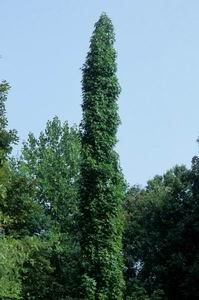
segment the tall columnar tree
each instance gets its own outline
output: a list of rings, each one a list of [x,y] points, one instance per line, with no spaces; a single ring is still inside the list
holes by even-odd
[[[81,174],[80,229],[81,233],[80,237],[82,274],[81,281],[81,298],[88,299],[122,299],[123,283],[123,269],[121,240],[123,227],[123,211],[122,206],[124,194],[124,184],[122,175],[118,161],[118,156],[114,150],[117,140],[116,135],[118,126],[120,122],[118,114],[118,106],[117,102],[120,92],[120,88],[116,74],[116,53],[113,46],[115,39],[113,27],[110,19],[103,13],[95,25],[95,29],[91,38],[90,48],[83,69],[82,92],[83,90],[83,118],[81,126],[82,151]]]

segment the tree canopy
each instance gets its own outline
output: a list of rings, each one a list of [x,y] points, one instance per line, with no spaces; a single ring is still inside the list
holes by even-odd
[[[90,46],[82,72],[82,106],[83,116],[80,126],[69,126],[67,121],[63,122],[57,117],[47,121],[46,126],[37,138],[32,132],[23,144],[20,157],[12,157],[12,146],[18,142],[17,131],[9,129],[6,113],[6,102],[10,86],[6,81],[0,82],[0,299],[47,300],[83,299],[88,300],[118,300],[122,299],[133,300],[199,300],[199,156],[193,156],[191,168],[177,165],[163,174],[154,176],[145,187],[137,186],[127,187],[121,169],[118,155],[115,150],[117,139],[117,132],[120,121],[118,110],[118,101],[121,89],[117,77],[116,52],[114,48],[115,36],[112,23],[106,14],[102,14],[95,26],[90,42]]]

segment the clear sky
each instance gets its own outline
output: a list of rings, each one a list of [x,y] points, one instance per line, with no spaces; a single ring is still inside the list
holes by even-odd
[[[116,47],[118,54],[118,75],[122,90],[119,105],[122,124],[118,133],[118,149],[124,174],[130,184],[145,184],[147,180],[157,174],[161,174],[176,164],[185,164],[189,167],[192,156],[198,153],[198,147],[196,140],[199,134],[199,0],[193,0],[91,0],[0,0],[0,79],[6,79],[12,86],[7,104],[8,119],[10,128],[17,128],[21,141],[26,140],[29,130],[37,135],[45,126],[47,120],[57,115],[63,120],[68,120],[70,125],[81,122],[81,67],[84,62],[94,24],[102,12],[106,12],[113,22],[116,34]]]

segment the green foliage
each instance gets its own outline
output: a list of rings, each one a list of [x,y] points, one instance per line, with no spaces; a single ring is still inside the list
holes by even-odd
[[[7,187],[7,191],[6,198],[0,203],[0,207],[3,214],[9,218],[9,222],[6,223],[4,227],[4,231],[6,235],[11,235],[16,237],[31,236],[34,234],[39,234],[43,228],[45,228],[46,217],[44,213],[43,207],[36,201],[35,196],[35,186],[33,182],[19,172],[12,169],[10,169],[10,182]]]
[[[56,116],[52,121],[48,121],[45,131],[41,133],[37,140],[32,133],[29,135],[28,142],[24,144],[24,146],[20,163],[20,171],[28,177],[33,180],[36,187],[36,199],[43,207],[47,216],[49,216],[54,226],[57,226],[61,232],[67,232],[74,222],[74,218],[77,212],[78,192],[79,169],[80,161],[80,148],[79,133],[75,127],[70,128],[66,122],[62,125],[60,120]]]
[[[0,85],[0,250],[0,299],[20,299],[22,286],[21,285],[20,272],[25,256],[22,243],[13,238],[6,237],[4,236],[6,227],[11,224],[12,220],[9,214],[9,210],[10,208],[7,202],[8,194],[11,183],[12,174],[10,168],[8,161],[8,156],[12,149],[12,144],[17,141],[16,132],[15,130],[7,130],[8,121],[7,123],[5,104],[9,87],[8,83],[2,82]]]
[[[75,127],[69,128],[67,123],[62,124],[56,116],[52,121],[48,121],[44,132],[42,132],[37,140],[32,133],[30,134],[28,140],[24,145],[21,158],[16,167],[18,175],[26,178],[30,186],[26,188],[28,193],[33,192],[30,198],[30,202],[33,206],[28,209],[27,221],[23,223],[28,225],[29,231],[28,235],[35,234],[41,237],[41,244],[39,248],[32,253],[31,260],[25,263],[26,269],[23,284],[23,295],[24,299],[64,299],[68,296],[73,296],[76,292],[77,283],[76,280],[79,269],[78,265],[79,249],[78,241],[76,235],[77,228],[76,227],[77,208],[79,199],[79,180],[80,148],[79,133]],[[25,191],[25,185],[19,193],[22,196]],[[16,203],[16,195],[12,200]]]
[[[33,134],[29,135],[28,142],[24,144],[21,157],[18,161],[14,159],[10,160],[8,156],[11,150],[11,143],[16,141],[15,131],[6,131],[7,121],[5,114],[5,102],[9,86],[5,83],[1,85],[0,104],[1,112],[0,137],[1,141],[0,146],[1,154],[0,177],[0,239],[1,252],[0,263],[1,268],[0,279],[1,299],[25,299],[29,300],[38,299],[64,299],[76,293],[78,266],[79,247],[75,234],[77,229],[75,219],[77,214],[79,170],[80,158],[80,147],[79,134],[76,128],[70,128],[66,122],[62,125],[57,117],[47,123],[45,131],[36,139]]]
[[[167,299],[163,290],[157,289],[159,290],[155,290],[152,295],[151,294],[150,300],[166,300]]]
[[[96,292],[96,281],[92,278],[85,274],[83,274],[82,278],[81,287],[84,292],[84,295],[83,295],[85,299],[89,299],[93,300],[97,299],[95,298]]]
[[[52,275],[53,271],[53,266],[52,268],[50,259],[53,246],[53,240],[48,240],[38,237],[34,237],[26,239],[26,245],[28,252],[28,256],[23,265],[22,274],[22,298],[27,300],[40,299],[48,299],[48,295],[50,295],[51,289],[51,284],[54,279]]]
[[[0,83],[0,165],[2,165],[5,160],[6,159],[8,154],[11,152],[12,148],[12,144],[17,142],[16,130],[7,130],[8,120],[7,122],[6,114],[5,103],[7,99],[7,95],[10,87],[8,83],[6,81],[2,81],[4,82]]]
[[[7,196],[7,191],[10,184],[11,176],[10,170],[8,162],[8,156],[10,153],[12,149],[12,144],[17,142],[16,130],[7,130],[8,121],[7,121],[5,105],[7,99],[7,95],[10,87],[8,83],[4,81],[0,84],[0,228],[2,232],[4,229],[4,225],[10,222],[9,216],[2,211],[2,206]]]
[[[128,291],[128,296],[125,298],[128,300],[149,300],[149,298],[145,289],[141,286],[136,281],[134,282],[133,283],[131,287],[131,291]]]
[[[20,160],[10,158],[12,147],[18,140],[15,130],[8,130],[5,104],[10,86],[5,80],[0,85],[0,299],[5,300],[17,299],[30,300],[55,300],[74,299],[97,300],[125,299],[130,300],[162,300],[171,299],[180,300],[199,300],[199,157],[194,156],[190,170],[183,166],[178,166],[168,171],[162,176],[156,176],[148,182],[146,189],[135,186],[128,190],[124,204],[125,186],[117,154],[115,150],[117,129],[120,122],[117,102],[120,92],[120,88],[117,78],[116,53],[114,49],[115,38],[112,23],[106,15],[102,14],[91,37],[90,48],[83,69],[82,89],[83,99],[83,119],[81,125],[81,137],[76,127],[69,128],[67,121],[63,125],[57,117],[47,123],[45,131],[41,132],[38,139],[33,134],[29,134],[28,141],[24,143]],[[124,295],[124,277],[126,282],[126,287]],[[125,259],[125,269],[123,265],[123,255]]]
[[[123,217],[122,202],[124,195],[124,186],[123,179],[118,162],[118,157],[114,150],[116,142],[116,134],[119,121],[117,101],[120,91],[120,89],[116,75],[116,53],[113,47],[115,38],[111,21],[104,13],[95,25],[95,29],[91,38],[90,49],[87,56],[86,62],[83,67],[83,78],[82,82],[83,100],[83,118],[81,126],[82,151],[80,195],[81,193],[79,226],[80,230],[81,258],[82,274],[81,297],[87,299],[122,299],[123,281],[122,271],[123,267],[121,250],[122,246],[121,240],[123,227]]]
[[[15,239],[11,238],[0,237],[0,247],[1,251],[0,254],[0,297],[2,300],[11,299],[21,299],[21,289],[22,291],[21,277],[20,275],[24,260],[25,260],[26,256],[23,243]]]
[[[127,280],[127,294],[135,279],[140,280],[150,296],[155,290],[163,289],[169,299],[197,299],[198,295],[198,289],[194,283],[198,278],[194,270],[198,270],[198,256],[199,246],[197,237],[199,228],[198,215],[198,210],[199,206],[197,201],[198,193],[194,194],[194,189],[198,190],[198,175],[198,161],[196,158],[191,171],[183,167],[176,167],[168,172],[163,176],[157,176],[152,180],[148,182],[148,186],[145,190],[137,189],[132,189],[129,193],[126,204],[127,212],[128,210],[126,228],[124,239],[124,249],[125,253],[127,270],[126,274]],[[157,296],[157,292],[153,297]]]

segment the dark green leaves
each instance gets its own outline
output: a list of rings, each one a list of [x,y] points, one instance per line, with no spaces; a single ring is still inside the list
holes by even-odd
[[[114,39],[113,25],[109,19],[104,13],[96,24],[91,40],[90,49],[87,56],[86,62],[83,67],[83,78],[82,82],[83,102],[82,106],[83,110],[83,119],[81,125],[82,153],[80,185],[80,219],[79,217],[82,274],[81,297],[85,299],[122,299],[123,288],[122,263],[122,252],[121,238],[123,226],[123,220],[122,203],[124,195],[124,188],[123,179],[114,148],[117,140],[116,135],[119,123],[118,108],[117,102],[120,91],[120,89],[116,75],[116,53],[113,47]]]

